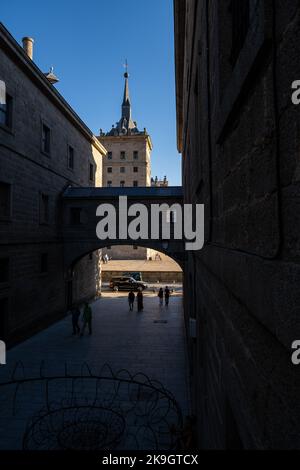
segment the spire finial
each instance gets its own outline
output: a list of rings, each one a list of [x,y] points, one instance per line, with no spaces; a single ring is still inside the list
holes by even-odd
[[[124,67],[126,71],[124,75],[125,78],[129,78],[128,67],[129,67],[128,64],[128,60],[126,59],[124,66]]]

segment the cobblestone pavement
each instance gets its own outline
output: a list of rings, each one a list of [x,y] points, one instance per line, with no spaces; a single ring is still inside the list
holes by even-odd
[[[91,337],[87,333],[83,338],[72,336],[70,316],[66,318],[12,349],[8,354],[6,366],[1,367],[1,380],[10,374],[14,364],[18,361],[22,361],[25,369],[25,376],[39,375],[40,363],[44,361],[44,371],[55,374],[61,373],[68,364],[68,373],[77,372],[83,363],[87,363],[93,369],[98,371],[103,364],[108,363],[115,372],[124,368],[129,370],[131,374],[142,372],[154,380],[158,380],[174,395],[180,406],[184,415],[189,414],[189,401],[187,360],[185,350],[184,325],[182,307],[182,296],[180,292],[176,292],[171,298],[169,307],[160,307],[156,293],[146,293],[144,297],[144,313],[138,313],[135,305],[134,312],[129,311],[127,300],[127,293],[115,293],[105,292],[101,298],[92,304],[93,316],[93,333]],[[0,399],[0,448],[18,448],[20,443],[16,437],[16,430],[15,425],[9,425],[4,393]],[[32,397],[28,397],[27,411],[30,415]],[[11,399],[11,391],[7,390],[7,404]],[[24,374],[20,367],[15,375]],[[25,427],[20,416],[20,428]]]

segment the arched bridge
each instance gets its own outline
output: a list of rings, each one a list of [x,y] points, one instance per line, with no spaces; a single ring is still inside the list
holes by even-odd
[[[64,264],[66,270],[72,269],[76,262],[89,253],[108,246],[119,245],[136,245],[157,250],[171,257],[183,267],[184,261],[184,241],[173,239],[174,227],[172,216],[175,212],[164,210],[162,217],[169,219],[164,221],[170,224],[171,238],[167,240],[161,230],[157,239],[141,238],[134,240],[128,237],[122,239],[118,236],[120,228],[119,213],[120,197],[127,197],[126,201],[129,213],[132,205],[142,204],[147,208],[148,218],[147,222],[150,235],[154,223],[150,213],[153,206],[166,204],[171,208],[176,204],[182,208],[183,204],[182,187],[173,187],[163,188],[151,187],[129,188],[96,188],[68,187],[62,195],[63,218]],[[100,219],[97,215],[97,209],[104,204],[109,204],[116,209],[117,219],[116,231],[117,239],[100,240],[97,236],[96,229]],[[124,221],[121,221],[121,227],[124,233]],[[136,217],[128,217],[128,222],[132,221]]]

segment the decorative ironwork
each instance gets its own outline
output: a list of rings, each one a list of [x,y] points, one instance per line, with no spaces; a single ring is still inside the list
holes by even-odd
[[[10,380],[0,383],[0,390],[7,386],[12,401],[11,420],[17,419],[16,429],[21,429],[22,446],[24,450],[130,450],[175,450],[178,445],[178,433],[174,433],[174,429],[181,430],[183,425],[181,410],[173,395],[158,382],[141,373],[134,375],[124,369],[115,374],[107,363],[97,374],[86,364],[82,365],[78,374],[66,366],[62,374],[45,372],[45,366],[43,362],[36,376],[26,377],[25,366],[21,362],[16,365]]]

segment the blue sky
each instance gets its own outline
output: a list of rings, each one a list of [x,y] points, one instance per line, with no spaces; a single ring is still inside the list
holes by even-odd
[[[141,130],[146,127],[152,138],[154,149],[152,156],[152,175],[162,177],[167,174],[171,185],[181,185],[181,158],[176,148],[175,82],[174,73],[173,17],[172,0],[52,0],[48,3],[37,0],[1,0],[1,8],[0,19],[19,43],[24,35],[35,37],[34,60],[43,71],[48,71],[51,65],[61,81],[56,87],[95,134],[101,128],[106,131],[120,118],[120,110],[123,92],[123,65],[128,58],[130,77],[130,88],[134,119]]]

